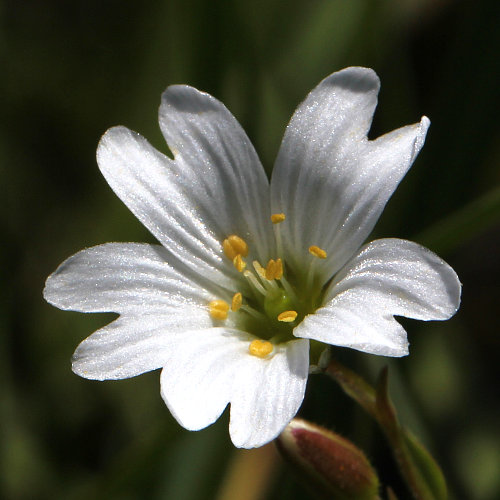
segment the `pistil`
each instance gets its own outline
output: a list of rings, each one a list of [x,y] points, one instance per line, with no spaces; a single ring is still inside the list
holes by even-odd
[[[305,294],[300,301],[293,285],[288,281],[285,275],[286,270],[281,254],[282,247],[281,236],[278,226],[286,220],[285,214],[281,213],[271,214],[271,221],[274,227],[278,252],[278,257],[274,259],[269,259],[265,267],[257,260],[252,261],[252,266],[247,266],[244,257],[249,256],[249,247],[245,240],[233,233],[222,241],[222,248],[225,255],[248,282],[253,296],[245,297],[240,292],[234,293],[230,304],[223,300],[216,300],[209,303],[209,310],[211,317],[217,320],[226,320],[230,311],[239,315],[235,320],[236,324],[264,339],[279,338],[279,343],[292,339],[292,331],[298,318],[302,318],[310,310],[309,306],[314,300],[308,301],[308,294],[312,291],[312,287],[315,276],[314,270],[319,265],[319,261],[327,258],[327,252],[314,244],[307,249],[313,258],[309,258],[304,264],[309,267],[307,274],[306,286],[300,288]],[[255,356],[265,358],[273,351],[273,344],[267,340],[254,340],[249,347],[249,353]],[[291,273],[290,278],[293,284],[297,276]],[[254,319],[242,317],[242,312]]]
[[[244,271],[243,274],[254,288],[256,290],[265,296],[267,294],[267,290],[263,287],[255,275],[249,271]]]

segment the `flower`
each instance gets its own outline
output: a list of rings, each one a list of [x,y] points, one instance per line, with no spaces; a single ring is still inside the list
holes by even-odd
[[[454,271],[432,252],[412,242],[396,239],[379,239],[362,247],[385,205],[423,145],[429,121],[425,116],[418,124],[403,127],[372,141],[367,138],[379,91],[379,79],[371,69],[351,67],[325,78],[297,109],[286,130],[270,183],[247,136],[230,112],[214,97],[185,85],[168,87],[162,97],[158,121],[174,159],[157,151],[141,135],[119,126],[106,131],[97,149],[98,166],[114,191],[162,245],[110,243],[83,250],[65,261],[46,281],[45,300],[60,308],[85,312],[115,312],[121,316],[80,343],[73,357],[73,372],[90,379],[123,379],[162,367],[161,395],[180,425],[195,431],[213,423],[230,403],[230,435],[236,447],[258,447],[275,438],[295,415],[302,403],[311,362],[315,365],[326,344],[348,347],[374,354],[399,357],[408,353],[407,335],[393,315],[426,320],[445,320],[456,312],[460,299],[460,284]]]

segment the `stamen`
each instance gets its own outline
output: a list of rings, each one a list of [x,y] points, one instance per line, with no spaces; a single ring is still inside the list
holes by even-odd
[[[257,279],[257,277],[249,271],[244,271],[243,275],[244,275],[254,287],[257,290],[263,295],[266,295],[267,292],[265,288],[261,285]]]
[[[265,279],[270,280],[280,279],[283,275],[283,268],[282,261],[279,257],[276,261],[272,259],[267,264],[265,271]]]
[[[265,278],[268,280],[273,280],[274,278],[274,273],[276,265],[276,262],[272,259],[270,259],[267,264],[265,271]]]
[[[271,220],[274,226],[273,228],[274,230],[276,245],[278,256],[282,256],[283,252],[281,232],[279,228],[279,224],[284,221],[286,217],[284,213],[277,213],[271,215]]]
[[[258,319],[262,321],[267,321],[268,317],[262,313],[251,307],[245,304],[244,303],[241,307],[241,311],[243,311],[247,313],[257,319]]]
[[[234,257],[233,262],[234,267],[240,272],[243,272],[246,267],[246,263],[245,262],[240,254],[239,254]]]
[[[209,312],[210,316],[214,319],[220,320],[224,320],[228,318],[229,305],[226,301],[218,299],[220,300],[214,300],[209,302]]]
[[[276,275],[275,279],[280,280],[283,276],[283,264],[281,258],[278,258],[276,261]]]
[[[271,215],[271,220],[273,224],[278,224],[284,221],[286,217],[284,213],[277,213]]]
[[[235,293],[232,299],[231,308],[232,311],[235,312],[239,310],[241,308],[242,304],[242,295],[239,291],[238,293]]]
[[[326,251],[317,246],[314,245],[309,247],[309,252],[314,256],[321,259],[326,259],[327,255]]]
[[[296,311],[290,310],[289,311],[285,311],[281,313],[277,316],[278,321],[285,322],[294,322],[298,314]]]
[[[262,286],[266,289],[277,288],[277,284],[273,282],[268,280],[266,276],[266,269],[264,269],[258,261],[253,261],[253,266],[257,274],[261,279]]]
[[[271,342],[257,339],[251,342],[249,346],[249,353],[254,356],[261,358],[267,357],[273,350],[273,345]]]
[[[244,257],[248,256],[248,245],[243,239],[236,235],[231,235],[226,239],[222,243],[223,250],[225,254],[229,259],[233,260],[238,254]]]

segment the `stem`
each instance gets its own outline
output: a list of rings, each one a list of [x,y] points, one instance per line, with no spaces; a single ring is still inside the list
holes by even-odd
[[[418,468],[416,468],[411,454],[406,443],[404,431],[398,420],[395,408],[389,398],[388,393],[388,370],[385,366],[381,372],[377,383],[376,396],[376,419],[390,444],[395,460],[415,499],[422,500],[427,499],[432,500],[435,498],[425,483],[420,480]]]
[[[335,360],[332,360],[326,370],[327,374],[337,381],[346,394],[356,401],[364,410],[376,420],[390,445],[395,459],[401,473],[413,495],[416,500],[433,500],[437,498],[430,487],[424,476],[424,471],[415,464],[415,456],[408,446],[409,440],[408,433],[399,423],[395,409],[388,395],[388,371],[385,367],[380,374],[376,389],[371,386],[361,377]],[[435,467],[437,477],[441,474],[438,466],[429,455],[429,459]],[[444,490],[442,497],[446,497],[446,489],[445,484],[440,492]]]

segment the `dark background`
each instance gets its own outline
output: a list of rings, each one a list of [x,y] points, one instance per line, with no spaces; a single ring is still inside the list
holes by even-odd
[[[268,475],[256,466],[250,453],[233,450],[227,433],[227,414],[211,428],[192,434],[178,427],[161,400],[157,372],[126,381],[99,383],[80,379],[70,371],[70,357],[77,344],[111,317],[57,311],[41,299],[44,280],[66,257],[85,247],[109,241],[154,241],[105,183],[95,164],[95,149],[101,134],[110,126],[123,124],[145,135],[158,148],[166,150],[156,122],[160,93],[171,83],[186,83],[211,93],[224,102],[244,126],[269,172],[286,123],[297,104],[324,76],[349,65],[374,67],[383,83],[371,137],[429,116],[432,122],[425,147],[385,211],[374,235],[414,239],[442,255],[457,271],[464,286],[462,307],[454,319],[444,323],[404,322],[411,342],[411,356],[395,361],[343,350],[339,356],[373,383],[381,366],[390,364],[391,391],[404,422],[423,440],[444,468],[453,498],[492,500],[500,496],[500,413],[498,371],[499,347],[500,229],[498,63],[500,10],[494,0],[288,0],[168,0],[163,2],[120,0],[19,0],[0,3],[0,153],[2,216],[0,331],[0,496],[9,499],[58,498],[79,499],[88,498],[201,500],[206,499],[309,499],[271,450],[262,453],[270,463]],[[365,450],[386,483],[393,484],[401,497],[406,498],[383,439],[369,420],[327,378],[312,376],[302,413],[348,437]],[[259,493],[251,497],[250,490],[228,493],[235,476],[242,486],[247,476],[264,479]]]

